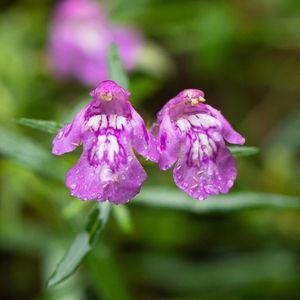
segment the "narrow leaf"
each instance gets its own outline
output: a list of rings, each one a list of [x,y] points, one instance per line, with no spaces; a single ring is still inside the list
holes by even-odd
[[[130,233],[132,230],[132,225],[130,213],[128,207],[124,206],[114,206],[112,211],[115,218],[115,219],[122,230],[126,233]]]
[[[62,180],[64,172],[67,168],[66,164],[62,162],[58,164],[53,156],[37,143],[33,141],[29,138],[13,132],[5,130],[0,128],[0,153],[5,156],[12,158],[32,170],[37,171],[42,174],[56,179]]]
[[[119,55],[118,50],[118,48],[116,44],[111,44],[108,56],[109,74],[109,78],[117,83],[124,88],[127,89],[129,88],[129,81],[122,62]]]
[[[206,201],[198,201],[191,198],[179,190],[165,188],[149,187],[144,187],[141,193],[133,202],[133,203],[156,207],[187,211],[199,214],[202,214],[214,212],[229,212],[249,208],[293,208],[300,209],[300,198],[296,197],[278,194],[246,192],[233,193],[225,195],[211,196]]]
[[[15,121],[18,123],[18,124],[33,128],[38,130],[52,134],[56,134],[59,130],[59,129],[63,127],[63,124],[48,120],[31,119],[27,118],[21,118]]]
[[[242,253],[233,255],[223,256],[211,261],[201,257],[184,259],[183,257],[173,255],[170,253],[165,254],[152,252],[139,254],[127,254],[125,258],[129,265],[134,264],[140,285],[146,284],[150,282],[155,286],[163,289],[167,287],[169,292],[175,294],[181,294],[206,293],[218,291],[219,297],[210,299],[223,299],[221,295],[226,291],[246,287],[257,286],[267,282],[278,285],[299,279],[298,263],[298,259],[294,252],[278,250],[269,251]],[[202,299],[201,297],[194,299]]]
[[[57,266],[55,271],[50,277],[47,284],[47,287],[52,287],[58,284],[66,279],[74,273],[79,266],[82,261],[90,251],[93,247],[99,236],[106,224],[109,216],[111,205],[109,202],[105,202],[96,205],[90,214],[88,218],[85,230],[77,235],[74,240],[66,254],[61,261]]]
[[[257,154],[259,151],[259,149],[255,147],[243,146],[230,146],[228,147],[233,156],[236,158],[247,156],[249,156]]]

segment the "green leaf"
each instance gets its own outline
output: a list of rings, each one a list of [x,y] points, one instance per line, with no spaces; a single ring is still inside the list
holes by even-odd
[[[132,223],[129,210],[127,206],[121,205],[117,206],[114,206],[112,211],[115,218],[118,224],[123,231],[123,232],[128,233],[130,233],[132,230]]]
[[[211,292],[215,293],[217,291],[222,295],[225,291],[239,289],[246,287],[256,286],[267,282],[279,285],[292,280],[297,280],[299,272],[298,270],[297,255],[289,251],[277,250],[271,251],[263,251],[259,252],[249,251],[245,253],[226,254],[213,260],[207,261],[207,258],[184,258],[179,255],[173,255],[169,252],[166,254],[155,252],[155,251],[131,255],[129,254],[123,259],[127,259],[129,265],[134,264],[140,286],[150,282],[155,286],[162,289],[168,288],[169,292],[175,294],[187,294]],[[213,297],[209,299],[225,299],[221,296],[216,298]],[[195,297],[190,299],[203,299]]]
[[[129,89],[129,80],[125,71],[124,68],[123,64],[119,56],[118,49],[116,44],[111,44],[108,56],[109,74],[109,78],[114,81],[116,82],[125,89]]]
[[[32,170],[37,171],[42,174],[56,179],[63,180],[63,175],[67,169],[67,165],[63,162],[57,163],[55,159],[51,154],[38,144],[29,138],[13,132],[6,130],[0,128],[0,153],[5,156],[12,158]]]
[[[101,299],[108,299],[127,300],[132,299],[129,294],[127,287],[124,281],[124,275],[121,271],[117,262],[112,252],[107,246],[102,243],[96,246],[94,251],[90,253],[85,261],[85,265],[87,268],[92,281],[94,281],[95,292],[96,291],[98,295],[101,295]]]
[[[23,125],[29,127],[45,132],[52,134],[56,134],[59,130],[61,128],[64,126],[62,123],[58,123],[54,121],[45,120],[33,119],[25,118],[21,118],[16,120],[17,124]]]
[[[286,195],[266,193],[243,192],[214,196],[210,196],[206,201],[198,201],[191,198],[179,190],[171,189],[173,188],[144,187],[138,196],[132,203],[156,207],[159,208],[164,208],[180,210],[200,214],[215,212],[229,212],[236,211],[248,208],[293,208],[300,209],[300,198]]]
[[[104,202],[96,205],[90,214],[88,218],[85,230],[77,235],[74,240],[66,254],[61,261],[57,266],[55,271],[50,277],[47,283],[47,287],[52,287],[58,284],[66,279],[74,273],[79,266],[82,261],[91,250],[94,246],[100,234],[104,228],[108,220],[109,215],[111,208],[111,204],[108,202]]]
[[[241,157],[254,155],[258,153],[259,151],[259,149],[255,147],[243,146],[228,146],[228,148],[234,157],[237,158]]]

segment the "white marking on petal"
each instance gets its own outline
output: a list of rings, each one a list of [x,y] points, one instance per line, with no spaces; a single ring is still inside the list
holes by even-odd
[[[107,128],[108,123],[107,120],[107,116],[105,115],[101,115],[101,123],[100,128]]]
[[[87,129],[88,128],[91,128],[96,131],[97,130],[98,130],[100,122],[101,122],[101,115],[97,115],[90,117],[86,124]]]
[[[207,135],[200,133],[199,136],[199,138],[201,142],[201,146],[205,146],[205,149],[203,149],[209,157],[210,156],[213,154],[213,150],[210,145],[208,139]]]
[[[99,170],[99,174],[100,180],[104,182],[111,181],[113,176],[113,172],[112,172],[111,168],[110,168],[106,165],[102,166]]]
[[[217,152],[217,146],[215,142],[214,143],[213,139],[209,138],[209,143],[211,147],[213,150],[213,152]]]
[[[97,155],[99,159],[102,159],[104,155],[105,146],[106,140],[106,136],[104,135],[100,135],[98,138],[98,146]]]
[[[205,114],[199,114],[201,113],[197,114],[199,124],[205,128],[220,126],[222,126],[221,125],[220,121],[213,117],[209,115]]]
[[[121,130],[126,124],[126,118],[121,116],[118,116],[116,121],[116,125],[117,129]]]
[[[194,161],[198,159],[199,157],[200,144],[198,139],[197,139],[193,142],[192,147],[192,158]]]
[[[110,127],[114,128],[115,130],[116,126],[116,120],[117,116],[115,115],[111,115],[107,118],[109,119],[109,123]]]
[[[109,135],[107,138],[107,152],[108,160],[112,162],[114,161],[114,157],[116,153],[117,155],[119,151],[119,145],[117,139],[114,135]]]
[[[182,118],[178,120],[177,121],[176,123],[179,128],[183,133],[187,132],[190,128],[191,126],[189,122],[187,122],[189,121],[183,118]]]
[[[199,118],[198,119],[197,115],[191,115],[187,117],[189,118],[188,119],[190,123],[194,126],[195,126],[199,127],[201,124]]]
[[[220,133],[215,131],[216,132],[213,132],[211,136],[214,141],[217,142],[222,141],[223,138],[221,134]]]

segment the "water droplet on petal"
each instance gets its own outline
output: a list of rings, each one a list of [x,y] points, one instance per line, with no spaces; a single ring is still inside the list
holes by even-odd
[[[71,186],[71,189],[75,189],[77,185],[78,184],[73,183],[75,184],[71,184],[70,188]]]

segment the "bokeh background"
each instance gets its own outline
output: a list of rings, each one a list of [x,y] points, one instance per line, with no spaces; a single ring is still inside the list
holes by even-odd
[[[135,205],[133,200],[124,211],[126,222],[120,222],[121,217],[111,218],[96,247],[72,277],[55,288],[45,289],[45,282],[79,230],[83,227],[90,206],[70,197],[64,183],[51,177],[51,165],[37,166],[35,158],[42,154],[36,149],[42,148],[50,153],[53,136],[18,125],[15,120],[22,117],[52,120],[62,122],[69,121],[72,115],[88,98],[89,89],[74,81],[61,81],[50,71],[47,53],[50,19],[57,1],[43,0],[2,0],[0,4],[0,135],[1,152],[0,159],[0,300],[25,299],[43,300],[120,299],[300,299],[300,218],[299,209],[285,208],[246,209],[236,212],[216,212],[200,214]],[[199,88],[205,91],[208,103],[219,109],[246,138],[248,145],[260,147],[259,155],[238,159],[239,175],[232,191],[266,192],[300,197],[299,169],[300,151],[300,2],[296,0],[253,0],[249,1],[225,0],[196,1],[158,0],[109,0],[101,2],[113,23],[136,27],[144,36],[146,42],[140,64],[130,76],[130,86],[134,105],[150,124],[163,104],[184,88]],[[150,178],[145,185],[149,189],[159,186],[175,189],[170,172],[161,172],[154,166],[146,166]],[[76,160],[80,151],[54,160],[64,173]],[[22,157],[23,150],[29,153],[28,157]],[[50,175],[39,172],[44,168]]]

